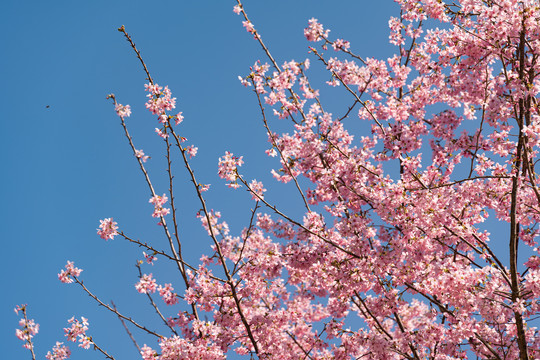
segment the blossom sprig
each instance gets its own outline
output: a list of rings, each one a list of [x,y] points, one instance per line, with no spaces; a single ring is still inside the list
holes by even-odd
[[[175,294],[174,289],[170,283],[166,283],[166,284],[158,286],[158,291],[160,295],[164,302],[168,305],[173,305],[178,303],[178,297],[176,293]]]
[[[249,185],[248,191],[252,194],[252,200],[255,200],[264,199],[264,195],[262,194],[267,191],[264,187],[263,183],[258,181],[254,179]]]
[[[164,130],[157,128],[155,128],[155,131],[158,135],[159,136],[164,139],[167,139],[169,136],[169,134]]]
[[[144,255],[145,261],[149,264],[154,265],[153,262],[158,260],[158,258],[154,255],[158,254],[155,252],[152,254],[148,254],[145,252],[143,252],[143,257]]]
[[[50,350],[45,356],[47,360],[63,360],[67,359],[71,356],[71,352],[69,348],[67,346],[63,345],[63,342],[56,342],[56,345],[52,348],[52,354]]]
[[[344,50],[345,51],[349,50],[350,46],[350,42],[346,40],[340,39],[336,39],[332,44],[333,49],[336,51]]]
[[[65,266],[65,270],[63,269],[58,275],[59,280],[63,283],[72,283],[75,281],[72,279],[78,277],[83,270],[78,268],[74,266],[74,262],[68,260]]]
[[[239,188],[240,186],[237,181],[238,177],[237,168],[243,165],[243,156],[237,157],[227,151],[224,156],[219,158],[218,163],[218,173],[219,177],[228,181],[228,186],[232,188]]]
[[[162,217],[167,215],[171,212],[169,208],[164,208],[163,205],[168,201],[168,197],[164,194],[162,196],[156,195],[151,198],[150,197],[149,203],[152,203],[154,206],[154,213],[153,211],[152,217],[159,218],[157,217]]]
[[[68,341],[75,342],[79,342],[78,346],[88,350],[93,343],[91,338],[86,333],[89,324],[87,319],[81,316],[81,321],[73,317],[67,321],[71,326],[67,328],[63,328]]]
[[[152,274],[144,274],[140,279],[135,285],[136,290],[140,293],[146,294],[153,293],[157,290],[157,284],[155,279],[154,279]]]
[[[248,20],[242,22],[243,26],[245,27],[247,32],[254,34],[256,33],[256,31],[253,24]]]
[[[157,357],[158,359],[158,353],[154,350],[145,344],[144,344],[140,351],[140,354],[143,360],[155,360]]]
[[[212,209],[208,215],[209,216],[205,216],[200,213],[197,214],[197,218],[199,218],[203,226],[207,231],[209,235],[219,233],[225,236],[229,234],[229,228],[228,224],[224,221],[220,221],[221,216],[221,212],[217,211],[215,213]],[[212,232],[208,224],[208,219],[210,219],[210,224],[212,228]]]
[[[308,27],[304,29],[304,35],[308,41],[317,42],[327,38],[329,34],[330,30],[325,30],[322,24],[319,23],[317,19],[313,18],[309,20],[309,25]]]
[[[199,182],[198,187],[200,191],[201,192],[205,192],[209,190],[211,185],[209,184],[200,184]]]
[[[149,99],[145,104],[147,109],[152,113],[158,115],[162,115],[166,111],[170,111],[176,107],[176,98],[172,97],[172,94],[168,86],[162,87],[157,84],[150,84],[145,84],[145,90],[150,93],[146,95]]]
[[[101,238],[106,240],[110,239],[114,239],[114,236],[118,235],[118,231],[117,233],[118,228],[117,223],[113,221],[113,218],[107,218],[105,219],[100,221],[99,229],[98,229],[97,233]]]
[[[131,110],[130,105],[126,105],[118,104],[118,102],[115,106],[115,110],[117,113],[117,115],[123,118],[124,117],[129,117],[131,114]]]
[[[189,154],[190,158],[191,158],[196,156],[198,149],[198,148],[192,145],[191,145],[187,147],[186,146],[185,151]]]
[[[24,341],[23,347],[29,350],[32,354],[33,359],[35,359],[35,355],[33,351],[34,347],[32,339],[39,331],[39,324],[35,323],[34,319],[28,319],[27,314],[27,304],[17,305],[14,310],[17,315],[22,311],[23,318],[20,319],[19,323],[20,329],[16,329],[15,334],[18,339]]]
[[[140,159],[141,159],[142,162],[146,162],[150,157],[150,156],[145,155],[144,151],[141,149],[139,150],[135,150],[135,156]]]

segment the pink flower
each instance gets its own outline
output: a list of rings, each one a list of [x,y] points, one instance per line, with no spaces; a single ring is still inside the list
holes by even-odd
[[[243,163],[242,157],[235,157],[231,152],[226,152],[224,158],[219,158],[218,167],[218,175],[229,182],[228,186],[235,188],[241,186],[235,183],[237,177],[237,167],[241,166]]]
[[[205,192],[209,190],[210,186],[210,184],[199,184],[200,190],[201,192]]]
[[[157,128],[155,128],[155,131],[158,135],[164,139],[168,138],[169,134],[164,133],[161,129]]]
[[[135,150],[135,155],[136,157],[141,159],[144,163],[145,162],[149,159],[149,156],[146,156],[142,149],[140,150]]]
[[[239,15],[241,11],[241,7],[239,5],[235,5],[233,8],[233,12],[238,15],[238,13]]]
[[[159,95],[161,91],[161,89],[163,88],[156,84],[145,84],[145,91],[148,91],[150,94],[155,95]]]
[[[24,318],[20,319],[19,323],[20,329],[16,329],[15,334],[17,338],[25,342],[23,345],[24,348],[29,349],[33,348],[32,340],[33,336],[39,332],[39,324],[36,324],[33,319],[27,319],[26,314],[26,305],[18,305],[15,309],[17,315],[19,311],[23,311]]]
[[[14,311],[17,315],[19,312],[20,311],[25,311],[27,305],[25,304],[21,305],[16,305],[15,309],[14,307]]]
[[[249,82],[244,78],[240,76],[238,76],[239,81],[240,79],[241,84],[245,86],[246,87],[251,86],[251,83]]]
[[[242,21],[243,25],[246,29],[247,32],[251,33],[255,33],[255,30],[253,24],[249,21]]]
[[[304,30],[304,35],[308,41],[314,41],[314,42],[322,40],[324,38],[328,37],[330,30],[324,30],[322,25],[317,22],[317,19],[313,18],[309,20],[309,26],[305,29]]]
[[[144,256],[147,263],[153,265],[153,261],[156,261],[158,258],[153,255],[145,254],[147,253],[143,252],[143,256]]]
[[[250,183],[249,188],[250,186],[250,191],[252,194],[252,200],[255,200],[264,199],[263,193],[267,191],[266,190],[261,182],[259,182],[255,180],[254,180]]]
[[[174,290],[171,284],[166,284],[163,286],[159,285],[158,289],[159,293],[163,300],[167,305],[173,305],[178,303],[178,299],[176,293],[173,292]]]
[[[175,124],[178,125],[182,122],[184,118],[182,114],[182,112],[179,112],[175,117]]]
[[[155,205],[156,206],[161,206],[165,204],[168,200],[168,198],[165,193],[163,196],[156,195],[151,198],[150,197],[149,203],[151,203]]]
[[[140,279],[140,280],[135,286],[136,290],[140,293],[153,293],[156,291],[157,285],[155,279],[152,278],[152,274],[144,274]]]
[[[186,150],[190,156],[191,159],[193,157],[196,156],[198,148],[192,145],[186,148]]]
[[[158,355],[156,351],[144,344],[144,345],[141,349],[140,353],[143,359],[144,360],[154,360],[156,359]]]
[[[348,50],[350,47],[350,42],[342,39],[337,39],[333,44],[332,42],[332,46],[335,51],[344,50]]]
[[[156,195],[149,200],[150,203],[154,204],[154,211],[152,215],[152,217],[159,217],[164,216],[170,213],[170,209],[166,208],[163,208],[163,206],[168,200],[168,198],[164,193],[163,196]]]
[[[156,84],[145,84],[145,90],[149,92],[147,96],[149,99],[145,105],[148,110],[154,114],[164,115],[162,114],[166,111],[169,111],[175,108],[176,102],[176,98],[173,98],[171,92],[166,85],[164,89]]]
[[[533,255],[526,261],[524,265],[534,270],[540,268],[540,257]]]
[[[118,235],[117,229],[118,229],[116,221],[115,223],[112,218],[107,218],[105,219],[100,221],[99,229],[98,229],[97,233],[101,238],[106,240],[110,239],[114,239],[114,236]]]
[[[276,152],[275,148],[272,148],[265,151],[265,153],[269,156],[273,157],[277,156],[277,150]]]
[[[83,270],[75,267],[73,262],[69,261],[67,261],[66,267],[65,265],[66,270],[60,270],[62,271],[58,275],[59,280],[63,283],[71,283],[74,281],[71,277],[78,277]]]
[[[158,117],[158,121],[163,124],[167,123],[168,117],[167,115],[163,114],[162,114]]]
[[[126,105],[116,104],[115,109],[118,115],[119,116],[123,118],[124,117],[129,117],[131,113],[130,105]]]
[[[86,332],[88,329],[88,319],[81,317],[81,322],[73,317],[67,321],[72,325],[68,328],[64,328],[65,335],[69,341],[75,342],[78,341],[79,343],[79,347],[86,349],[88,349],[92,343],[90,339],[86,334]]]
[[[56,344],[53,348],[51,354],[50,350],[45,357],[49,360],[64,360],[70,357],[71,353],[71,352],[67,346],[64,346],[62,342],[56,342]]]

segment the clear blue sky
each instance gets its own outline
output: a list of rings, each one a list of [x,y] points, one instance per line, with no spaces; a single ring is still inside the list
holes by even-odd
[[[99,307],[75,285],[63,285],[56,278],[68,259],[83,269],[82,280],[105,301],[114,300],[121,311],[163,331],[144,297],[136,292],[133,285],[137,280],[135,261],[141,258],[141,251],[120,240],[105,242],[95,234],[100,219],[112,216],[127,233],[165,249],[164,241],[151,215],[149,192],[133,158],[111,104],[104,96],[114,92],[119,102],[132,105],[133,115],[128,121],[137,146],[153,157],[148,164],[159,194],[165,192],[162,146],[153,132],[157,120],[144,109],[144,74],[130,47],[116,29],[124,24],[141,51],[156,82],[170,87],[186,117],[179,131],[200,149],[193,166],[201,182],[213,184],[208,196],[209,207],[220,210],[236,234],[247,224],[252,204],[246,192],[228,190],[217,176],[217,159],[227,150],[244,156],[246,177],[265,181],[270,189],[266,196],[276,204],[294,209],[295,204],[289,202],[290,186],[273,185],[269,171],[272,162],[262,153],[268,146],[254,95],[239,84],[236,76],[246,74],[257,59],[265,59],[257,44],[241,25],[241,17],[231,12],[235,1],[102,1],[48,1],[26,0],[3,2],[0,13],[1,54],[0,65],[4,85],[0,88],[1,116],[0,143],[2,158],[0,235],[3,255],[0,267],[5,278],[0,304],[0,346],[5,359],[26,359],[30,356],[13,334],[19,320],[12,310],[16,304],[29,303],[29,316],[41,324],[41,329],[35,340],[37,357],[41,359],[57,340],[66,342],[62,332],[68,318],[86,316],[90,323],[89,333],[97,343],[120,359],[137,358],[136,352],[116,318]],[[245,3],[249,16],[278,61],[302,60],[309,56],[303,31],[308,19],[315,17],[332,30],[331,36],[350,40],[355,51],[365,56],[386,57],[395,51],[387,42],[389,16],[398,14],[393,1],[252,0]],[[194,216],[198,209],[181,163],[175,163],[178,169],[176,194],[181,213],[182,238],[188,260],[195,261],[209,249],[210,243]],[[154,273],[160,283],[170,282],[182,289],[176,273],[160,258],[154,267],[147,266],[143,270]],[[325,90],[336,111],[342,113],[343,92]],[[103,358],[98,353],[78,349],[70,342],[75,359]],[[321,67],[312,56],[312,67]]]

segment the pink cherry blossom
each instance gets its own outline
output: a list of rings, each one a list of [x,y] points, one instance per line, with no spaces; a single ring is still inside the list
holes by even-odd
[[[74,281],[72,277],[78,277],[83,270],[76,267],[75,267],[73,262],[67,260],[67,264],[65,266],[65,270],[61,270],[61,271],[58,275],[59,280],[63,283],[73,283],[73,280]]]
[[[79,341],[79,347],[86,349],[90,347],[92,343],[90,338],[85,334],[88,329],[88,321],[85,317],[81,317],[81,322],[73,317],[67,321],[72,325],[68,328],[64,328],[65,335],[69,341],[75,342]]]
[[[333,49],[336,51],[345,50],[345,51],[349,50],[350,46],[350,44],[348,41],[341,39],[336,39],[332,44]]]
[[[99,228],[97,232],[99,236],[103,239],[107,240],[110,239],[114,239],[114,236],[118,235],[117,229],[118,229],[116,221],[115,223],[112,218],[107,218],[103,220],[100,220],[100,223]]]
[[[146,84],[144,89],[150,93],[147,96],[149,99],[146,104],[147,109],[154,114],[161,115],[166,111],[169,111],[175,108],[176,104],[176,98],[173,98],[170,89],[166,86],[163,88],[156,84]]]
[[[117,104],[115,107],[116,113],[117,111],[118,116],[123,117],[129,117],[131,114],[131,110],[130,105],[125,105]]]
[[[174,289],[171,284],[166,284],[163,286],[159,285],[158,289],[159,293],[163,300],[167,305],[173,305],[178,303],[178,299],[176,293],[173,293]]]
[[[140,150],[135,150],[135,156],[140,159],[144,162],[146,162],[149,158],[149,156],[145,155],[144,151],[142,149]]]
[[[152,278],[152,274],[144,274],[139,281],[135,286],[136,290],[140,293],[154,293],[157,289],[157,285],[155,279]]]
[[[156,195],[151,198],[150,198],[149,202],[153,204],[154,204],[154,211],[152,215],[152,217],[160,217],[168,215],[170,213],[170,209],[168,208],[164,208],[163,206],[168,200],[168,198],[164,193],[163,196]]]
[[[151,254],[146,254],[146,252],[143,252],[143,257],[144,255],[145,261],[149,264],[154,265],[153,262],[157,260],[158,260],[158,258]]]
[[[309,24],[308,28],[304,29],[304,35],[308,41],[319,41],[323,39],[328,37],[330,30],[324,30],[323,25],[319,24],[317,19],[313,18],[309,20]]]
[[[255,30],[253,24],[249,21],[243,21],[243,25],[246,29],[247,32],[251,33],[255,33]]]
[[[145,344],[144,345],[141,349],[140,353],[142,357],[143,360],[155,360],[158,356],[157,352]]]
[[[175,119],[175,124],[178,125],[183,121],[184,117],[182,114],[182,112],[180,112],[174,117]]]
[[[23,347],[32,351],[33,351],[33,344],[32,339],[39,331],[39,324],[35,323],[34,319],[28,319],[26,310],[28,305],[24,305],[17,305],[14,311],[18,314],[20,310],[23,314],[23,318],[20,319],[19,324],[20,329],[16,329],[15,334],[18,339],[24,341]]]
[[[169,134],[165,133],[165,132],[158,128],[155,128],[155,131],[161,138],[166,139],[169,137]]]
[[[198,148],[192,145],[191,145],[187,147],[186,150],[190,156],[191,157],[192,157],[196,156]]]
[[[224,157],[219,158],[218,167],[219,168],[218,175],[229,182],[228,186],[235,188],[240,186],[236,182],[237,177],[236,173],[237,167],[241,166],[243,163],[242,157],[235,157],[231,152],[226,152]]]
[[[264,199],[264,195],[262,194],[267,191],[266,190],[261,182],[255,181],[257,180],[252,180],[252,181],[249,185],[250,191],[252,194],[252,200],[255,200]]]
[[[201,192],[205,192],[209,190],[210,186],[210,184],[199,184],[199,187]]]
[[[71,356],[71,352],[67,346],[63,345],[63,343],[61,342],[56,342],[56,345],[55,345],[52,350],[52,354],[50,351],[45,355],[46,359],[51,360],[63,360],[67,359]]]
[[[244,85],[246,87],[251,86],[251,83],[244,78],[240,76],[238,76],[238,78],[242,85]]]

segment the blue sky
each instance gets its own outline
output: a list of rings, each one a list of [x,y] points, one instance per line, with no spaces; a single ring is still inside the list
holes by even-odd
[[[246,163],[243,169],[247,177],[270,182],[269,170],[272,165],[263,152],[268,146],[254,95],[239,84],[237,76],[246,74],[257,59],[266,60],[257,44],[242,26],[240,17],[232,12],[234,1],[51,1],[26,0],[2,3],[0,14],[0,34],[3,51],[0,60],[4,85],[0,90],[3,113],[0,123],[0,146],[3,157],[2,195],[0,235],[4,256],[0,266],[5,277],[0,304],[0,344],[5,358],[31,358],[13,334],[19,320],[12,310],[16,304],[29,303],[29,316],[42,326],[35,339],[37,357],[42,359],[56,341],[64,341],[63,330],[71,316],[88,318],[94,341],[120,359],[138,357],[116,317],[99,307],[75,285],[63,285],[56,278],[68,259],[83,269],[82,280],[105,301],[114,300],[121,311],[161,330],[144,296],[137,294],[133,285],[137,280],[136,260],[141,258],[141,251],[119,240],[105,242],[95,234],[100,218],[113,217],[126,232],[140,239],[158,244],[163,240],[151,214],[150,195],[131,153],[107,94],[115,93],[119,102],[132,105],[133,114],[128,123],[137,145],[152,157],[148,166],[159,194],[166,191],[161,144],[153,132],[157,120],[145,110],[144,75],[131,49],[116,29],[124,24],[141,51],[156,82],[170,87],[185,118],[180,131],[200,152],[192,163],[201,182],[213,184],[208,196],[209,207],[220,210],[234,232],[246,225],[253,205],[245,191],[231,191],[217,176],[217,159],[227,150],[243,156]],[[261,2],[252,0],[245,3],[249,16],[278,61],[302,60],[308,57],[303,31],[308,19],[315,17],[332,30],[332,36],[350,39],[353,48],[363,55],[386,58],[393,50],[387,43],[389,15],[396,15],[397,8],[392,1],[324,1],[306,0]],[[209,249],[210,243],[194,216],[198,208],[181,164],[175,163],[178,169],[176,197],[179,205],[182,233],[187,259],[194,262]],[[154,273],[159,282],[172,282],[181,290],[176,273],[161,258],[154,267],[147,266],[142,270]],[[288,200],[293,190],[288,186],[273,185],[266,197],[294,212],[296,204]],[[74,359],[103,358],[98,353],[76,349],[70,342]],[[338,112],[342,94],[330,91],[327,95],[334,100]]]

